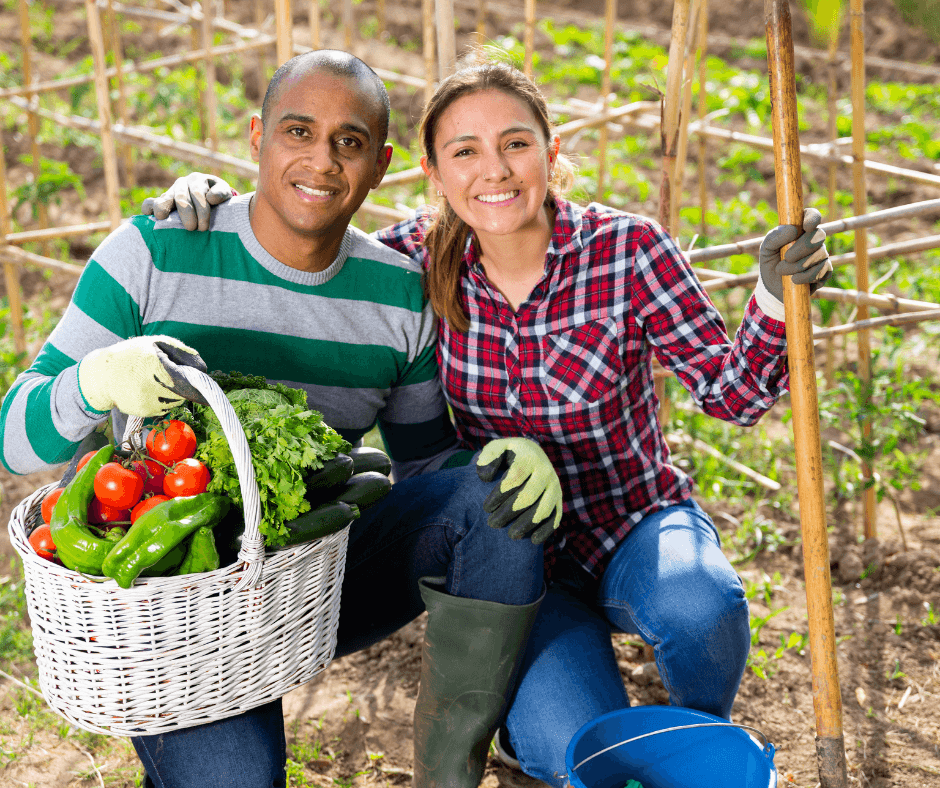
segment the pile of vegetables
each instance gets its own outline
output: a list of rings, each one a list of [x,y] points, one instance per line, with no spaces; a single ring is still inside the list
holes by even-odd
[[[207,406],[189,403],[177,408],[150,431],[144,448],[120,455],[109,443],[86,453],[65,475],[61,484],[44,498],[40,511],[43,523],[30,532],[29,541],[38,555],[82,573],[113,578],[126,589],[139,577],[204,572],[236,559],[244,529],[241,491],[234,459],[215,413]],[[285,547],[325,536],[347,526],[366,507],[380,500],[391,489],[389,457],[375,448],[354,449],[315,412],[306,407],[306,392],[267,382],[263,377],[212,373],[232,405],[248,440],[261,500],[261,532],[267,548]]]

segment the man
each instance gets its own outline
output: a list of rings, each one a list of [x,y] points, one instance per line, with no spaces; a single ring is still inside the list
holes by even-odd
[[[188,233],[177,218],[134,217],[102,242],[83,273],[67,311],[30,368],[15,381],[0,410],[0,457],[11,472],[25,473],[67,461],[83,438],[103,425],[111,412],[156,417],[180,401],[173,378],[174,362],[256,374],[307,390],[309,404],[354,444],[378,422],[393,462],[396,482],[391,493],[351,526],[338,639],[338,656],[373,644],[428,609],[428,623],[415,729],[416,785],[476,786],[488,746],[506,704],[543,587],[541,544],[561,517],[560,487],[547,459],[534,443],[520,439],[494,441],[481,452],[479,473],[465,466],[470,458],[459,451],[437,379],[434,319],[424,299],[418,266],[348,225],[353,214],[386,173],[392,150],[386,142],[390,103],[382,81],[360,60],[343,52],[317,51],[293,58],[274,73],[260,116],[251,118],[250,150],[260,169],[256,192],[231,199],[215,211],[208,233]],[[147,771],[147,785],[159,788],[259,788],[285,784],[285,741],[280,700],[223,721],[132,741]],[[523,523],[524,539],[510,539],[503,525]],[[482,481],[508,466],[510,470],[499,484]],[[473,643],[472,662],[461,644]]]

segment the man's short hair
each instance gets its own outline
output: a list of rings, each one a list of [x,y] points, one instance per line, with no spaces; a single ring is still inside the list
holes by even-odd
[[[314,50],[293,57],[278,68],[269,83],[263,100],[261,118],[263,126],[267,126],[270,113],[278,97],[283,79],[301,68],[308,70],[321,69],[337,76],[356,78],[364,87],[370,87],[382,108],[379,114],[379,135],[377,148],[381,148],[385,143],[388,135],[390,116],[390,98],[383,82],[373,69],[360,59],[349,53],[339,50]]]

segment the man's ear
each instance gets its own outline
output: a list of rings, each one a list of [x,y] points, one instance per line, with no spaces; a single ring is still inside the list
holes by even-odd
[[[379,152],[377,157],[375,178],[370,189],[376,189],[380,184],[386,173],[391,161],[393,151],[393,147],[391,143],[386,143]]]
[[[436,168],[427,161],[427,156],[422,156],[420,160],[420,165],[425,174],[431,182],[435,189],[439,194],[443,194],[443,185],[439,178]]]
[[[263,125],[259,115],[253,114],[250,121],[249,143],[251,156],[253,161],[258,162],[260,158],[261,140],[263,133]]]

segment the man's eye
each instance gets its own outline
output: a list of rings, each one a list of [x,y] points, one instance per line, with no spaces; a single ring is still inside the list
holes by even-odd
[[[344,147],[357,148],[362,146],[362,143],[358,139],[350,137],[344,137],[338,141],[340,145]]]
[[[299,137],[306,135],[306,130],[302,127],[290,127],[287,131],[288,134],[292,136]]]

